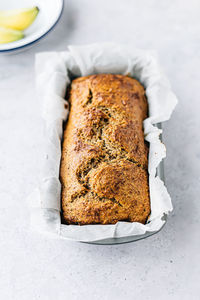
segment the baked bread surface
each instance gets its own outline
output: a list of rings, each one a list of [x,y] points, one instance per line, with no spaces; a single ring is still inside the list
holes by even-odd
[[[137,80],[123,75],[100,74],[79,78],[72,81],[69,97],[70,109],[69,117],[64,131],[60,175],[62,187],[62,206],[64,223],[71,224],[113,224],[120,220],[125,221],[145,223],[150,213],[150,204],[147,167],[148,163],[148,147],[144,140],[143,121],[147,116],[147,103],[144,88]]]

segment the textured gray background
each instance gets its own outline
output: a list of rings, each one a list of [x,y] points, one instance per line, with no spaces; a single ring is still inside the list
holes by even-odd
[[[199,89],[200,79],[200,22],[199,18],[200,4],[198,0],[167,1],[143,0],[138,1],[106,0],[91,1],[87,0],[68,0],[61,20],[53,32],[33,48],[17,55],[0,56],[0,200],[0,299],[48,299],[73,299],[151,299],[199,299],[200,287],[200,234],[200,177],[199,173],[200,161],[200,141],[199,137],[200,123],[199,113],[200,109]],[[38,111],[39,104],[34,91],[34,54],[39,51],[54,50],[64,50],[70,44],[81,44],[101,41],[112,41],[120,43],[131,43],[140,48],[155,49],[158,53],[159,59],[180,101],[170,121],[164,124],[164,140],[167,147],[167,157],[165,164],[166,183],[173,200],[174,210],[170,216],[167,224],[161,232],[147,239],[134,243],[115,246],[95,246],[64,241],[51,240],[38,234],[29,232],[28,205],[26,198],[38,183],[38,175],[41,170],[44,146],[43,139],[43,124]]]

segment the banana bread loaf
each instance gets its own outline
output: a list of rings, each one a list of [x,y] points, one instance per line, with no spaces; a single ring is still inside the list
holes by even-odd
[[[125,221],[145,223],[150,213],[150,205],[147,167],[148,163],[148,146],[144,140],[143,121],[147,116],[147,103],[144,88],[137,80],[123,75],[100,74],[85,77],[81,77],[72,81],[69,97],[70,109],[69,117],[65,127],[63,140],[60,177],[62,186],[62,206],[64,223],[71,224],[113,224],[119,221]]]

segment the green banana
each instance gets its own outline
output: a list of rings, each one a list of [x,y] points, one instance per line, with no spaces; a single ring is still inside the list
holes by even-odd
[[[23,32],[18,30],[14,30],[9,28],[0,27],[0,44],[8,43],[16,41],[23,38],[24,36]]]

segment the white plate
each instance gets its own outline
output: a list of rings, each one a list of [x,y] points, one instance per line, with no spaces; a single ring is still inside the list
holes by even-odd
[[[27,8],[35,6],[38,6],[40,10],[38,15],[34,22],[28,29],[24,31],[25,35],[23,39],[9,43],[5,44],[0,44],[0,52],[9,52],[14,51],[20,49],[37,42],[39,40],[43,37],[49,32],[50,32],[59,20],[63,10],[63,0],[7,0],[5,1],[1,1],[0,6],[0,10],[7,10],[12,9]]]

